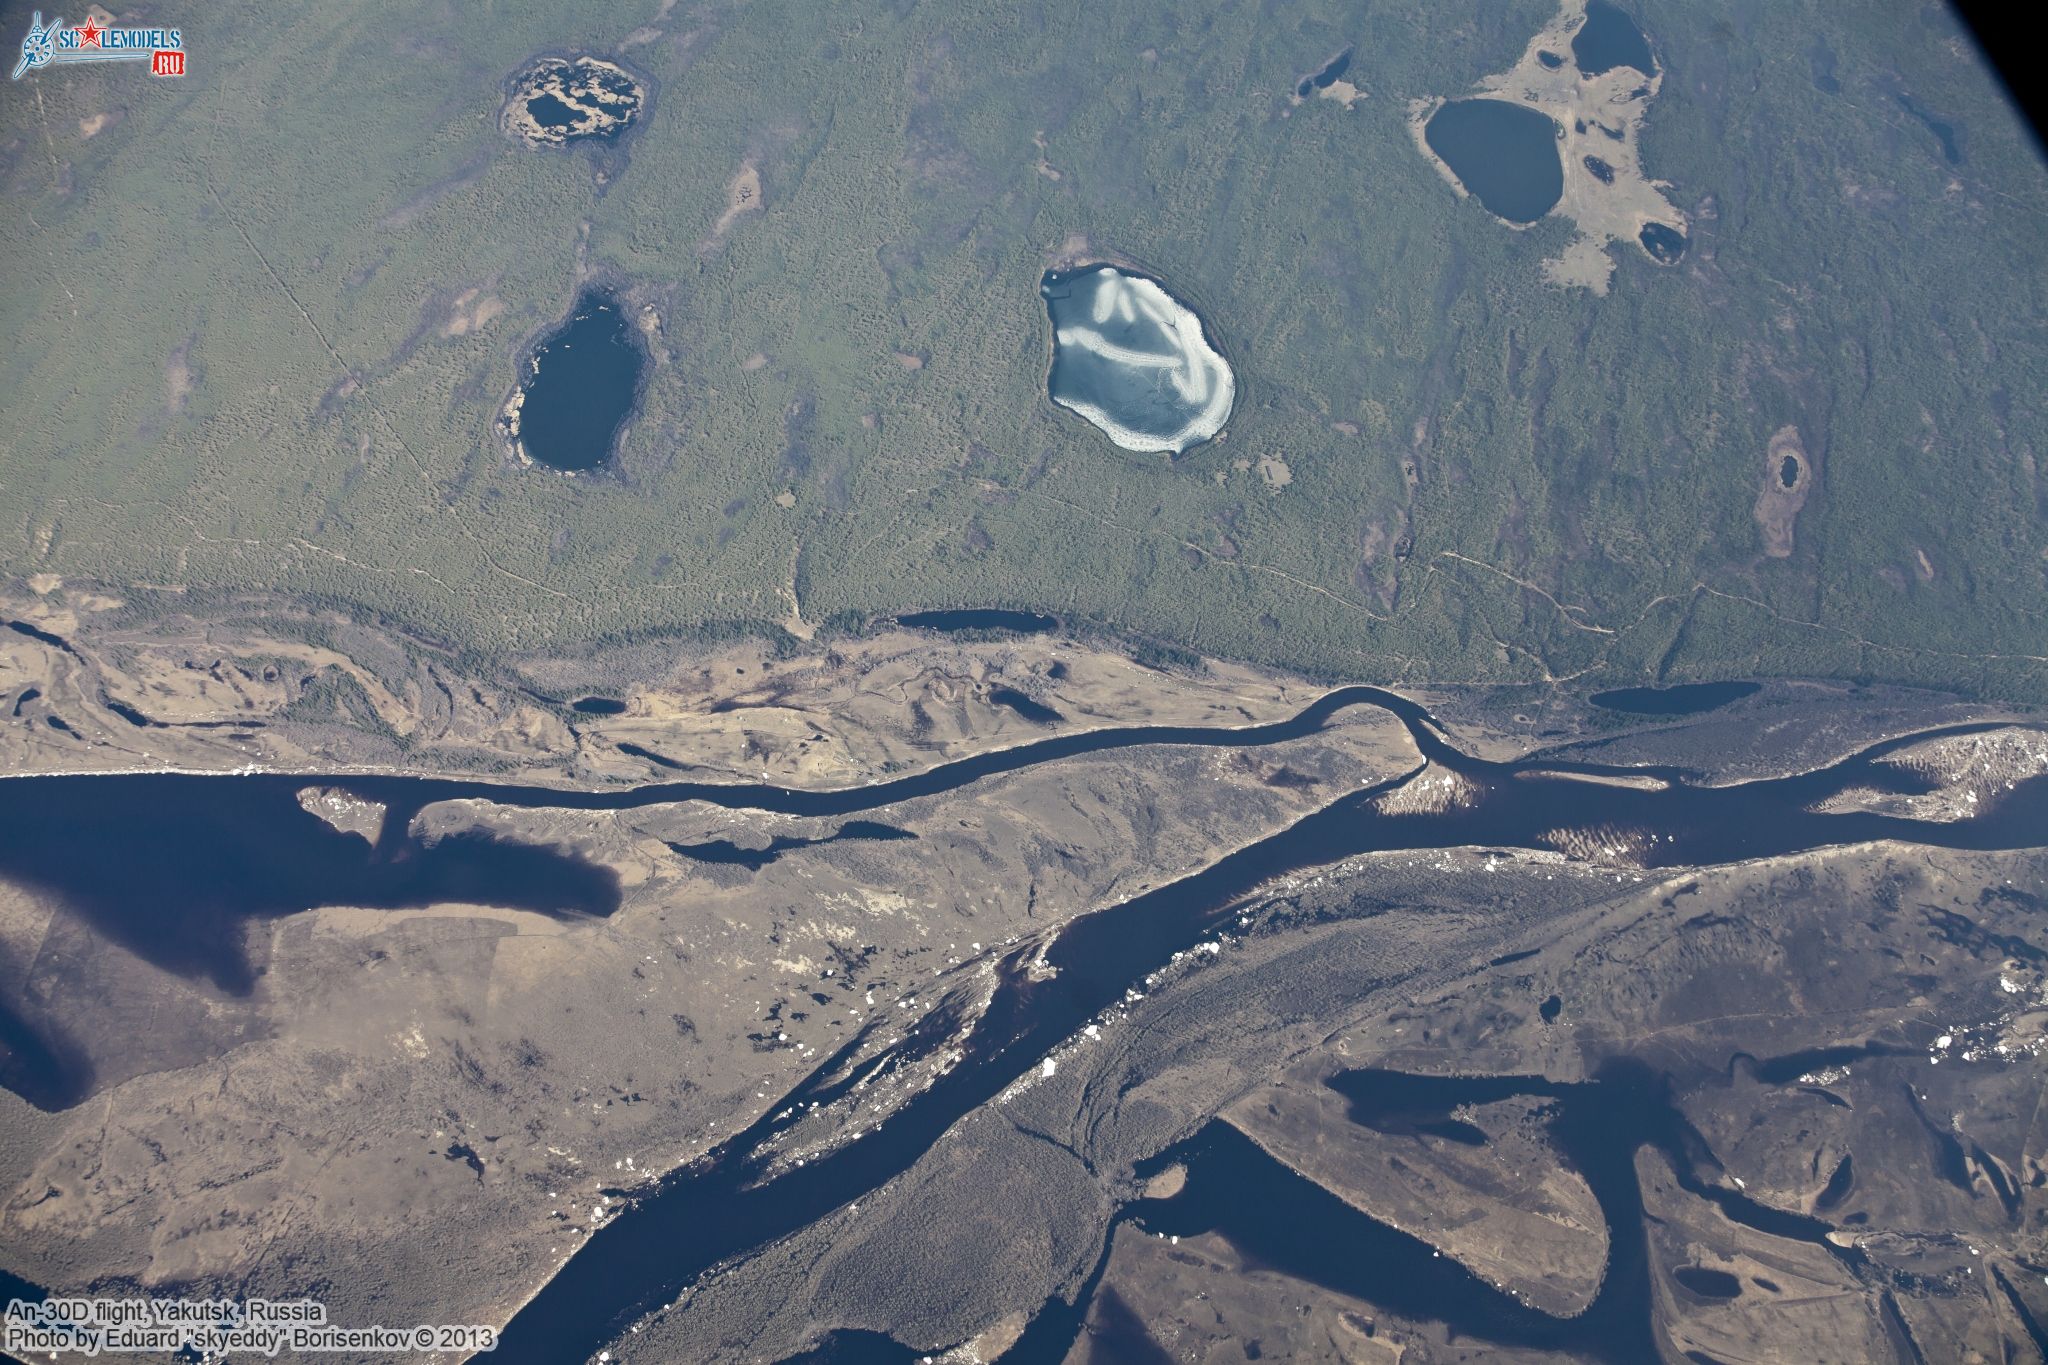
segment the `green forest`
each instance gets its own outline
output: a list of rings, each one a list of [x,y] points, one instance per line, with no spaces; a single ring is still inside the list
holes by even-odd
[[[1408,110],[1512,66],[1554,5],[1450,0],[1394,13],[1364,4],[735,3],[421,8],[332,1],[315,6],[212,5],[185,30],[190,75],[165,81],[124,69],[49,69],[0,88],[0,223],[11,258],[0,302],[0,572],[105,584],[141,612],[254,593],[335,603],[482,656],[741,629],[779,633],[794,601],[805,622],[848,629],[899,610],[978,605],[1038,608],[1164,647],[1373,682],[1530,684],[1789,676],[1895,681],[2008,699],[2048,701],[2048,491],[2042,484],[2048,174],[1990,70],[1941,7],[1845,0],[1642,7],[1666,79],[1645,123],[1642,164],[1689,219],[1691,248],[1669,268],[1624,243],[1606,296],[1546,284],[1541,267],[1572,235],[1559,218],[1513,231],[1455,192],[1415,148]],[[1239,377],[1238,408],[1224,436],[1175,460],[1125,453],[1045,395],[1051,340],[1037,282],[1057,257],[1135,262],[1201,311]],[[593,282],[615,287],[647,329],[656,363],[613,470],[571,478],[513,460],[494,424],[530,348]],[[626,65],[651,89],[645,116],[617,146],[531,149],[499,128],[509,76],[539,53],[596,53]],[[1814,471],[1788,556],[1767,556],[1756,512],[1773,432],[1795,426]],[[1348,45],[1358,102],[1295,97],[1296,83]],[[728,191],[751,168],[759,205],[727,217]]]

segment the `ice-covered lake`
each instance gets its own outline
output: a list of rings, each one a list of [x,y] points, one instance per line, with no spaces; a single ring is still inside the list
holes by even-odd
[[[1046,274],[1041,286],[1054,330],[1054,356],[1048,383],[1051,400],[1090,421],[1120,447],[1137,452],[1179,454],[1215,436],[1229,420],[1235,395],[1235,379],[1228,363],[1211,342],[1200,317],[1154,279],[1106,264]]]

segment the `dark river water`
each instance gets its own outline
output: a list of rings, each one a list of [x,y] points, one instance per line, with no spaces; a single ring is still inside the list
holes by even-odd
[[[1563,188],[1563,169],[1557,146],[1558,128],[1548,116],[1529,106],[1495,99],[1477,98],[1448,101],[1429,119],[1424,128],[1425,141],[1485,208],[1507,221],[1527,224],[1542,218],[1559,202]]]
[[[606,464],[612,457],[619,434],[635,407],[649,357],[617,298],[595,290],[580,297],[569,319],[541,342],[534,352],[532,367],[522,387],[525,398],[519,412],[519,439],[527,454],[544,466],[563,471],[588,471]]]
[[[1375,850],[1546,847],[1545,835],[1565,826],[1630,846],[1643,866],[1703,865],[1883,838],[1979,850],[2048,845],[2048,779],[2029,780],[1977,818],[1947,825],[1869,814],[1814,814],[1812,805],[1851,786],[1912,793],[1926,780],[1879,761],[1909,740],[1892,741],[1815,772],[1718,788],[1695,785],[1682,770],[1490,763],[1458,753],[1418,704],[1372,687],[1334,690],[1285,722],[1238,729],[1143,727],[1056,736],[865,787],[812,793],[759,784],[666,783],[595,792],[461,780],[389,776],[177,775],[56,776],[0,779],[0,875],[46,890],[102,932],[169,970],[244,992],[253,985],[238,932],[244,921],[330,904],[400,906],[461,898],[567,916],[608,915],[620,902],[613,876],[562,851],[470,836],[425,843],[408,826],[429,803],[470,797],[517,807],[619,810],[683,801],[817,817],[850,817],[1076,754],[1155,745],[1253,747],[1311,734],[1347,706],[1378,706],[1399,718],[1429,761],[1464,775],[1480,792],[1471,805],[1432,815],[1381,816],[1370,805],[1383,788],[1361,789],[1187,878],[1068,923],[1043,952],[1057,974],[1039,981],[1023,970],[1033,944],[998,962],[1000,986],[965,1042],[963,1060],[867,1136],[760,1184],[777,1121],[766,1117],[661,1182],[600,1231],[510,1323],[494,1362],[583,1360],[719,1262],[804,1226],[908,1169],[954,1122],[994,1096],[1137,981],[1226,922],[1245,897],[1271,878]],[[10,1012],[0,1022],[26,1046],[6,1084],[46,1107],[62,1107],[92,1092],[63,1043]],[[299,789],[332,785],[390,808],[379,844],[339,833],[298,807]],[[835,1071],[859,1038],[770,1107],[776,1114],[836,1095]],[[1653,792],[1574,777],[1645,772],[1671,784]],[[930,1019],[900,1049],[946,1046],[952,1020]],[[744,863],[756,855],[706,846],[685,854]],[[873,825],[842,830],[843,838],[891,837]]]
[[[1538,1310],[1481,1280],[1421,1240],[1379,1223],[1272,1157],[1235,1129],[1216,1122],[1154,1163],[1182,1162],[1190,1178],[1171,1200],[1140,1201],[1126,1210],[1145,1231],[1182,1237],[1214,1231],[1264,1265],[1406,1316],[1444,1322],[1458,1333],[1500,1345],[1558,1351],[1623,1365],[1660,1359],[1652,1318],[1652,1275],[1634,1155],[1647,1145],[1667,1157],[1684,1190],[1712,1201],[1733,1221],[1820,1246],[1839,1258],[1861,1258],[1826,1241],[1827,1222],[1767,1207],[1700,1177],[1720,1170],[1707,1146],[1671,1102],[1665,1079],[1638,1062],[1614,1058],[1588,1082],[1562,1083],[1535,1076],[1438,1077],[1372,1069],[1341,1073],[1327,1085],[1348,1102],[1348,1120],[1385,1132],[1431,1131],[1459,1122],[1450,1117],[1459,1106],[1523,1097],[1545,1100],[1545,1128],[1567,1164],[1588,1183],[1608,1230],[1609,1254],[1597,1296],[1581,1314],[1563,1318]],[[1686,1287],[1728,1298],[1730,1277],[1709,1271]]]
[[[1261,1266],[1415,1319],[1444,1322],[1460,1337],[1628,1365],[1661,1359],[1652,1316],[1653,1275],[1634,1155],[1646,1145],[1665,1155],[1687,1192],[1713,1201],[1732,1221],[1818,1246],[1839,1259],[1860,1262],[1862,1253],[1827,1242],[1827,1222],[1765,1206],[1700,1175],[1722,1169],[1703,1140],[1673,1104],[1664,1078],[1638,1062],[1615,1058],[1586,1082],[1560,1083],[1538,1076],[1439,1076],[1366,1069],[1340,1073],[1326,1084],[1347,1106],[1348,1121],[1388,1133],[1471,1131],[1473,1146],[1487,1142],[1483,1132],[1450,1116],[1460,1107],[1523,1097],[1544,1101],[1543,1126],[1564,1159],[1592,1191],[1606,1228],[1609,1250],[1598,1293],[1585,1311],[1567,1318],[1543,1312],[1484,1281],[1421,1239],[1377,1221],[1275,1158],[1232,1126],[1216,1121],[1140,1166],[1141,1178],[1178,1163],[1188,1178],[1171,1199],[1140,1199],[1118,1210],[1110,1229],[1130,1222],[1145,1234],[1184,1237],[1216,1233]],[[1042,1306],[1004,1365],[1059,1365],[1078,1337],[1105,1265],[1100,1265],[1072,1304],[1056,1298]],[[798,1360],[909,1363],[923,1356],[872,1332],[840,1333]],[[1139,1324],[1106,1311],[1091,1329],[1091,1344],[1116,1359],[1163,1359]],[[1679,1264],[1667,1268],[1683,1287],[1704,1297],[1734,1298],[1742,1283],[1726,1272]]]

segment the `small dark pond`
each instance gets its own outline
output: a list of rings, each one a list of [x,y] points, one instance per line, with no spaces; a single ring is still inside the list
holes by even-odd
[[[537,123],[544,127],[554,129],[569,129],[579,123],[584,116],[582,111],[573,109],[553,94],[542,92],[529,99],[527,107]]]
[[[1563,167],[1557,148],[1558,128],[1548,116],[1528,106],[1494,99],[1475,98],[1448,102],[1430,118],[1424,129],[1426,142],[1484,207],[1507,221],[1526,224],[1539,220],[1557,204],[1563,189]]]
[[[897,624],[910,628],[950,632],[999,631],[1028,634],[1049,632],[1059,628],[1061,622],[1055,617],[1022,611],[991,609],[926,610],[895,617]]]
[[[1652,222],[1644,225],[1639,234],[1639,240],[1645,251],[1661,264],[1673,264],[1681,258],[1687,246],[1687,238],[1679,231],[1665,224]]]
[[[1558,54],[1546,50],[1537,52],[1539,62],[1547,69],[1554,70],[1561,68],[1564,59]]]
[[[1351,61],[1355,49],[1348,46],[1311,75],[1302,79],[1297,86],[1297,95],[1307,97],[1313,89],[1327,89],[1344,75]]]
[[[1676,685],[1668,687],[1639,687],[1610,690],[1593,694],[1589,699],[1592,704],[1605,709],[1643,715],[1690,715],[1708,711],[1754,694],[1761,690],[1761,684],[1744,680]]]
[[[1038,724],[1050,724],[1058,722],[1064,718],[1058,710],[1035,700],[1019,690],[1008,686],[999,686],[991,689],[990,700],[1011,710],[1026,719]]]
[[[1603,159],[1588,154],[1581,159],[1587,171],[1603,184],[1612,185],[1615,179],[1615,172],[1611,165]]]
[[[1673,1279],[1684,1288],[1701,1297],[1718,1300],[1729,1300],[1740,1296],[1742,1289],[1740,1279],[1731,1273],[1706,1267],[1688,1266],[1674,1267],[1671,1272]]]
[[[841,841],[892,841],[917,839],[917,835],[908,830],[874,821],[849,821],[834,833],[816,839],[792,836],[774,836],[765,848],[749,849],[726,839],[697,844],[665,842],[665,846],[679,856],[705,864],[739,866],[755,872],[792,850],[820,846]]]
[[[597,696],[589,696],[571,702],[572,709],[579,713],[591,715],[615,715],[623,713],[627,708],[627,703],[621,700]]]
[[[610,461],[619,434],[634,409],[649,359],[619,301],[609,293],[594,291],[581,296],[569,319],[541,342],[534,352],[517,417],[517,438],[525,453],[541,464],[560,471],[588,471]]]
[[[1571,42],[1573,54],[1581,71],[1587,75],[1599,75],[1618,67],[1631,67],[1647,77],[1656,74],[1656,67],[1646,38],[1633,20],[1609,0],[1588,0],[1585,22]]]
[[[1835,1168],[1822,1192],[1816,1199],[1815,1206],[1818,1211],[1829,1211],[1840,1205],[1852,1188],[1854,1180],[1852,1154],[1845,1154]]]
[[[621,742],[618,746],[620,752],[632,756],[642,758],[663,768],[675,771],[684,771],[696,766],[674,760],[637,744]]]
[[[1924,106],[1909,95],[1901,93],[1896,98],[1902,108],[1925,127],[1939,142],[1945,159],[1952,165],[1960,165],[1964,161],[1954,125],[1938,118]]]
[[[1841,85],[1836,75],[1838,59],[1823,37],[1817,36],[1808,54],[1811,80],[1815,88],[1826,94],[1833,95],[1840,93]]]
[[[1794,487],[1798,480],[1800,466],[1797,459],[1787,455],[1782,461],[1779,473],[1781,484],[1788,489]]]

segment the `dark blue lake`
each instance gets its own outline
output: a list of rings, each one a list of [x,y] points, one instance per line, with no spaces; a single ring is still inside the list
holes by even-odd
[[[1579,68],[1585,75],[1599,75],[1618,67],[1631,67],[1647,77],[1656,74],[1656,66],[1646,38],[1633,19],[1609,0],[1588,0],[1585,22],[1572,41],[1573,54]]]
[[[899,625],[915,629],[929,629],[948,633],[992,631],[1019,633],[1043,633],[1057,629],[1061,623],[1056,617],[1024,611],[997,609],[945,609],[902,614],[895,618]]]
[[[611,460],[620,432],[635,408],[649,358],[618,300],[608,293],[594,291],[582,295],[566,323],[541,341],[534,353],[517,416],[517,438],[526,455],[551,469],[574,472],[600,468]]]
[[[1695,714],[1714,709],[1761,691],[1761,684],[1744,681],[1723,681],[1656,687],[1640,687],[1617,689],[1595,693],[1589,699],[1593,705],[1606,709],[1635,714],[1673,716]]]
[[[1563,189],[1563,169],[1557,147],[1558,129],[1548,116],[1528,106],[1494,99],[1479,98],[1449,101],[1430,118],[1424,129],[1426,143],[1485,208],[1507,221],[1526,224],[1539,220],[1557,204]]]

